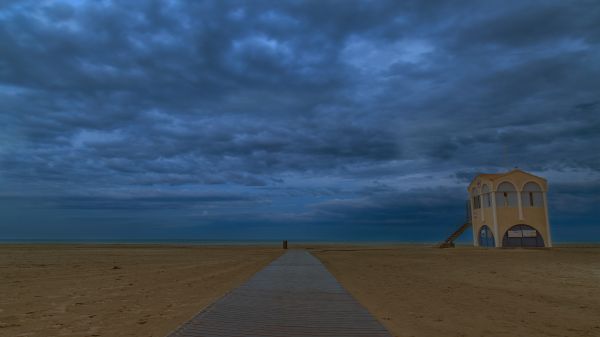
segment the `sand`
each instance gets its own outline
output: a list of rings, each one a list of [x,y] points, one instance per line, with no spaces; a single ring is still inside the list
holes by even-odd
[[[130,336],[148,337],[153,336],[164,336],[205,307],[248,278],[282,253],[280,248],[225,247],[96,246],[95,246],[0,246],[0,336],[38,336],[43,337],[66,336],[105,336],[109,337]]]
[[[432,336],[468,336],[479,337],[505,336],[509,337],[528,336],[600,336],[600,248],[513,249],[493,249],[487,250],[471,248],[442,249],[419,247],[372,248],[338,248],[328,249],[313,249],[313,253],[322,260],[335,277],[396,336]]]
[[[312,247],[311,252],[321,259],[338,280],[396,336],[471,336],[476,337],[511,336],[600,336],[600,248],[562,248],[534,250],[518,250],[460,248],[443,250],[425,247],[331,247]],[[162,337],[231,289],[243,282],[283,252],[278,248],[238,247],[109,246],[0,246],[0,336],[109,336]]]

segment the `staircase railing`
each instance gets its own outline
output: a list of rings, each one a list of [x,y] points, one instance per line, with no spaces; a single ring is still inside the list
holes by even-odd
[[[454,241],[468,228],[471,226],[471,222],[467,222],[463,224],[455,231],[442,243],[437,247],[441,248],[448,248],[455,247]]]

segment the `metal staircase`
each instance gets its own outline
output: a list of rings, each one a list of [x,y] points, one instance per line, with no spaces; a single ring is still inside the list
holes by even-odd
[[[454,242],[465,230],[471,226],[471,222],[467,222],[462,225],[455,231],[442,243],[437,247],[442,248],[451,248],[455,246]]]

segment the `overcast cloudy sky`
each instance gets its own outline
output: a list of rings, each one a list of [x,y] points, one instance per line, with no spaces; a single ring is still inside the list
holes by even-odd
[[[214,239],[277,239],[439,241],[464,219],[465,187],[477,172],[497,172],[517,166],[549,179],[550,216],[555,241],[599,241],[600,235],[600,2],[595,1],[133,1],[2,1],[0,5],[0,239],[137,239],[160,238]]]

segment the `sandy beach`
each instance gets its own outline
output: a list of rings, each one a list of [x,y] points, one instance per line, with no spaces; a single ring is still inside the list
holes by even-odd
[[[180,247],[146,246],[0,246],[0,336],[12,337],[25,336],[53,337],[58,336],[88,337],[93,336],[119,337],[123,336],[162,337],[234,287],[240,284],[280,254],[281,249],[242,247]]]
[[[492,249],[488,250],[471,248],[441,249],[421,247],[401,247],[375,248],[355,247],[314,249],[312,253],[322,260],[335,277],[396,336],[411,337],[460,336],[479,337],[504,336],[508,337],[525,336],[600,336],[600,248],[560,248],[535,250],[515,249]]]
[[[418,246],[366,247],[331,246],[307,248],[323,262],[336,278],[396,336],[512,336],[600,336],[600,248],[562,248],[535,250],[518,250],[460,248],[443,250]],[[283,252],[277,248],[241,247],[111,246],[0,246],[0,336],[115,336],[162,337],[234,287],[240,284]]]

